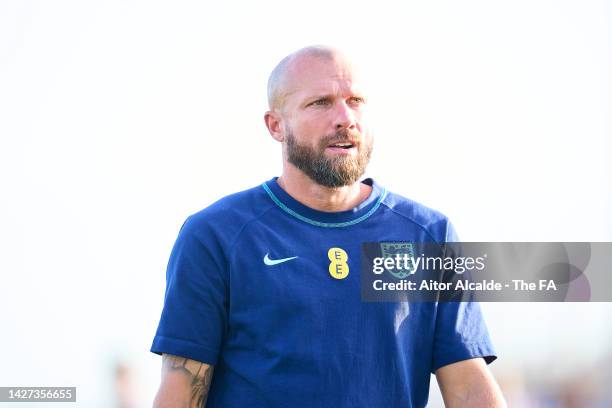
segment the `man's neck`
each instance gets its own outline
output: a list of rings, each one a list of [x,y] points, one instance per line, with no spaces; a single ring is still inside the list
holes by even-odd
[[[351,185],[335,188],[331,188],[323,186],[315,182],[307,176],[303,172],[292,166],[285,166],[282,174],[276,181],[282,189],[299,202],[318,211],[335,212],[349,210],[357,206],[365,200],[371,193],[372,187],[363,183],[357,182]]]

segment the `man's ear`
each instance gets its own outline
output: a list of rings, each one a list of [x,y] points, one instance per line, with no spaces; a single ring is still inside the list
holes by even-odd
[[[282,119],[277,111],[267,111],[264,116],[264,120],[267,127],[272,137],[276,140],[280,142],[284,142],[284,135],[282,123]]]

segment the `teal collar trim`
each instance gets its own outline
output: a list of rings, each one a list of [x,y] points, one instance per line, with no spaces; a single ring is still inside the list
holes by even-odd
[[[277,205],[284,211],[290,215],[302,221],[315,226],[327,228],[335,228],[351,226],[360,222],[370,217],[378,208],[387,194],[386,189],[382,188],[378,199],[369,211],[359,217],[349,221],[333,223],[317,221],[306,217],[298,213],[285,205],[271,190],[265,182],[261,185],[267,193],[276,205]]]

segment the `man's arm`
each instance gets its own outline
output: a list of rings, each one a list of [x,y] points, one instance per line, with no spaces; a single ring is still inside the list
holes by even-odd
[[[438,369],[435,373],[445,404],[446,408],[461,408],[465,407],[476,408],[503,408],[507,407],[500,389],[488,368],[483,358],[475,358],[447,365]]]
[[[168,354],[163,354],[162,359],[162,378],[160,388],[153,404],[153,408],[202,408],[205,406],[212,378],[214,367],[210,365],[193,360]]]

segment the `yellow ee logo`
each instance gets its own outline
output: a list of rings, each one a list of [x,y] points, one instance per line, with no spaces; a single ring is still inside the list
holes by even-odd
[[[347,263],[348,257],[347,252],[340,248],[335,247],[328,249],[328,257],[330,261],[329,272],[332,277],[336,279],[343,279],[347,277],[349,273],[349,267]]]

